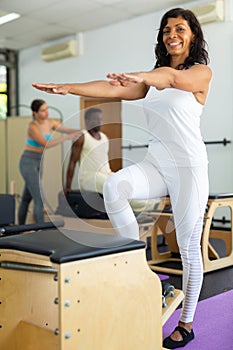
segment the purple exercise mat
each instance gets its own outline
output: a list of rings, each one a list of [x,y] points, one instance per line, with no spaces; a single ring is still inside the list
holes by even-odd
[[[196,338],[184,347],[185,350],[233,350],[233,290],[231,290],[218,295],[201,301],[198,304],[194,320],[193,327]],[[163,328],[163,336],[164,338],[170,335],[173,330],[177,325],[181,310],[178,308],[166,323]]]
[[[168,275],[158,274],[157,275],[160,279],[162,281],[169,279],[169,276]]]

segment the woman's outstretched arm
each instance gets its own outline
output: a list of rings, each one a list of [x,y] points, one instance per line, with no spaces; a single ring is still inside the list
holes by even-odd
[[[100,80],[99,81],[95,81],[83,83],[63,84],[55,84],[53,83],[47,84],[34,83],[31,85],[35,88],[50,94],[59,94],[63,95],[70,94],[88,97],[103,98],[114,98],[128,100],[134,100],[144,98],[148,90],[147,86],[143,82],[138,84],[130,84],[126,87],[124,86],[111,84],[110,81]]]

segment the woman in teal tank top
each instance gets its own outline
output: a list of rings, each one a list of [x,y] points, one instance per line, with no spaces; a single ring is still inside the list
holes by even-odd
[[[50,148],[60,144],[67,140],[76,140],[82,133],[78,130],[68,128],[60,124],[59,120],[50,119],[49,116],[48,107],[45,101],[36,98],[31,104],[31,108],[33,115],[33,119],[29,124],[27,132],[26,147],[19,161],[19,168],[25,183],[18,212],[18,224],[23,224],[25,223],[29,205],[32,199],[34,202],[34,208],[33,213],[35,222],[40,223],[44,222],[43,197],[43,192],[41,186],[40,180],[42,172],[42,155],[45,148]],[[54,130],[65,134],[55,139],[52,139],[52,131],[56,131]]]

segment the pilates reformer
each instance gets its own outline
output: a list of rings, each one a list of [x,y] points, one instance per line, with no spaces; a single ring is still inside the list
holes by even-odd
[[[20,225],[15,225],[15,195],[7,194],[0,194],[0,208],[1,206],[0,215],[0,238],[11,235],[33,231],[36,231],[46,229],[50,229],[64,226],[64,220],[55,220],[41,223],[37,223]]]
[[[64,226],[64,221],[62,220],[56,220],[58,221],[48,222],[44,222],[40,224],[35,224],[15,225],[9,225],[0,227],[0,237],[8,236],[12,235],[16,235],[20,233],[24,233],[27,232],[45,230],[51,228],[61,227]]]
[[[64,221],[62,220],[56,220],[58,221],[40,223],[40,224],[35,223],[35,224],[14,225],[12,225],[0,226],[0,237],[8,236],[11,235],[15,235],[21,233],[29,232],[31,231],[35,231],[47,229],[59,227],[63,227],[64,225]]]
[[[233,193],[226,194],[211,194],[209,197],[204,222],[201,244],[204,272],[208,272],[212,271],[233,265]],[[170,273],[181,275],[182,273],[182,269],[181,260],[179,254],[179,249],[176,240],[175,229],[169,196],[162,199],[161,204],[156,211],[146,213],[147,215],[151,215],[155,220],[154,227],[150,230],[151,240],[151,258],[148,262],[152,270],[157,272]],[[219,226],[214,225],[214,215],[217,209],[225,207],[230,208],[231,214],[230,224],[229,227]],[[223,241],[226,248],[226,252],[224,256],[220,256],[220,255],[212,243],[215,238]],[[160,252],[158,248],[157,241],[158,235],[163,234],[165,244],[168,250],[164,252]]]
[[[74,229],[78,227],[79,230],[89,231],[90,226],[94,227],[94,231],[99,230],[107,230],[110,234],[110,229],[114,235],[114,231],[106,212],[104,204],[103,195],[97,192],[74,190],[65,195],[64,192],[59,192],[58,197],[58,205],[56,209],[55,214],[62,217],[65,223],[65,227],[69,229]],[[152,226],[154,222],[153,218],[150,216],[141,214],[137,215],[135,214],[139,227],[139,234],[140,240],[146,241],[147,233]]]
[[[39,350],[43,349],[58,350],[91,350],[95,349],[108,350],[139,350],[143,349],[152,350],[162,350],[162,326],[175,310],[183,299],[182,291],[175,290],[175,296],[167,298],[166,302],[168,306],[163,309],[161,303],[161,283],[157,275],[151,271],[147,263],[145,255],[145,243],[141,241],[130,241],[122,237],[67,230],[65,228],[36,231],[29,234],[4,237],[0,239],[0,350]]]

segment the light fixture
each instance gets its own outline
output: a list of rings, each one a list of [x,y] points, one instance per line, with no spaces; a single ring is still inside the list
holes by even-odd
[[[16,13],[9,13],[0,17],[0,25],[1,25],[14,20],[20,17],[20,15]]]

